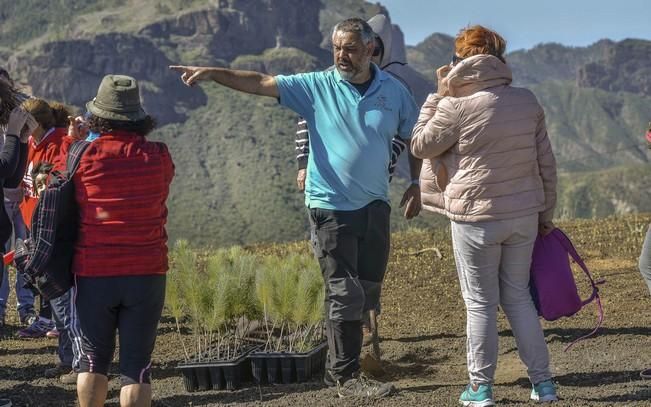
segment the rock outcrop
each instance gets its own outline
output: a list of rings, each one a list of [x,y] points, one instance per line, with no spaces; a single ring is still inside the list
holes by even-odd
[[[586,64],[577,71],[577,86],[598,88],[608,91],[623,91],[651,96],[651,41],[629,39],[616,43],[605,49],[603,58],[599,61]]]
[[[14,55],[9,62],[10,70],[20,72],[23,78],[31,87],[34,95],[81,107],[96,94],[97,88],[103,76],[110,73],[131,75],[141,82],[141,92],[146,111],[155,115],[160,124],[182,121],[185,117],[183,111],[195,108],[206,103],[206,95],[200,90],[187,88],[180,80],[178,74],[167,69],[172,62],[146,38],[127,34],[106,34],[97,36],[90,40],[72,40],[47,43],[34,50]]]
[[[262,55],[245,55],[237,57],[230,65],[233,69],[249,70],[261,72],[273,75],[282,74],[288,74],[317,71],[324,68],[317,58],[297,48],[291,48],[282,47],[266,50]]]
[[[322,3],[315,1],[290,0],[218,0],[216,7],[189,12],[148,25],[141,30],[140,34],[148,37],[158,44],[175,48],[180,56],[193,58],[208,63],[219,61],[231,61],[240,55],[258,55],[266,50],[277,46],[297,48],[312,54],[316,52],[321,39],[319,28],[319,11]]]

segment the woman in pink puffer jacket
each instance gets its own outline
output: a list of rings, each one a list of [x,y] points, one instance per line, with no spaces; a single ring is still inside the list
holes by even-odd
[[[538,316],[529,291],[529,272],[533,247],[537,235],[549,233],[554,226],[551,222],[556,200],[556,164],[546,129],[543,109],[529,90],[510,86],[512,79],[511,71],[504,59],[505,41],[497,33],[480,26],[474,26],[461,31],[456,38],[454,62],[436,70],[439,81],[438,92],[429,96],[422,109],[412,137],[411,148],[414,155],[424,160],[421,174],[422,208],[443,214],[450,218],[455,259],[462,293],[467,311],[467,354],[470,383],[459,399],[464,406],[494,406],[492,388],[498,353],[498,337],[496,317],[498,305],[503,309],[513,330],[521,358],[524,363],[533,386],[530,398],[540,401],[557,401],[549,365],[549,355]]]

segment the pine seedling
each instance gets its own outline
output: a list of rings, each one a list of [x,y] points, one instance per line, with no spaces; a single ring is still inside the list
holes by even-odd
[[[255,278],[255,286],[256,298],[260,309],[261,307],[264,325],[267,338],[265,345],[264,351],[268,351],[273,338],[273,333],[275,326],[272,321],[271,313],[273,308],[273,298],[274,282],[271,270],[268,266],[268,259],[262,267],[257,270]]]
[[[296,304],[298,280],[300,272],[293,267],[295,263],[293,258],[288,261],[283,261],[283,259],[279,259],[276,263],[279,266],[273,275],[274,279],[273,306],[273,314],[280,324],[281,330],[278,344],[276,350],[279,351],[285,338],[287,336],[289,351],[292,352],[292,337],[294,324],[293,323],[293,314]]]
[[[302,352],[313,344],[307,339],[313,335],[320,327],[324,317],[323,313],[325,293],[323,281],[320,270],[313,259],[304,259],[304,268],[301,272],[298,287],[297,310],[293,318],[299,327],[298,334],[302,338],[297,350]],[[300,307],[301,311],[297,311]]]
[[[176,244],[170,255],[170,269],[167,275],[165,304],[166,308],[175,320],[176,330],[183,348],[186,362],[190,359],[180,328],[180,321],[187,312],[187,304],[184,297],[182,276],[187,272],[183,269],[191,263],[192,253],[189,247],[188,242],[184,240],[179,240]]]
[[[215,358],[222,358],[222,348],[228,315],[230,313],[231,295],[229,288],[230,281],[228,281],[231,265],[226,251],[222,250],[218,250],[215,254],[207,258],[206,265],[206,270],[208,278],[206,284],[209,288],[211,299],[210,308],[208,313],[209,317],[206,324],[206,329],[208,332],[210,345],[209,354],[214,346],[215,334],[217,337],[217,342]]]
[[[210,308],[210,294],[204,280],[206,279],[205,266],[205,262],[200,260],[195,252],[190,250],[187,246],[180,249],[178,262],[181,281],[182,293],[186,303],[190,318],[196,351],[196,357],[199,361],[203,358],[208,346],[205,334],[205,323],[207,316],[206,314]]]

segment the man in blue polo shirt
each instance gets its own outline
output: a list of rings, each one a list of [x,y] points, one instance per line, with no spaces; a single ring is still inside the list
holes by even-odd
[[[361,319],[366,306],[377,302],[370,297],[378,296],[388,259],[390,244],[388,181],[389,177],[388,167],[391,157],[391,139],[396,135],[408,140],[418,115],[418,109],[408,90],[395,78],[378,69],[371,61],[375,45],[375,33],[364,20],[352,18],[335,25],[332,36],[335,70],[277,77],[254,72],[219,68],[176,66],[169,67],[182,73],[181,79],[189,86],[199,81],[210,80],[243,92],[277,98],[279,102],[307,119],[310,133],[310,152],[305,197],[310,216],[312,240],[324,277],[326,293],[326,327],[329,349],[326,379],[336,384],[339,397],[359,396],[380,397],[391,394],[394,386],[368,379],[359,373],[359,360],[362,343]],[[419,200],[417,188],[407,201]]]

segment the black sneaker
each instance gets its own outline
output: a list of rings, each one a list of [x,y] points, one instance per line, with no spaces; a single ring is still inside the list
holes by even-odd
[[[0,407],[12,407],[12,405],[11,400],[2,398],[1,400],[0,398]]]
[[[368,378],[363,374],[359,374],[343,383],[337,382],[337,392],[339,397],[344,398],[356,397],[377,398],[381,398],[389,396],[396,390],[392,383],[384,383]]]
[[[28,326],[33,324],[36,320],[37,319],[37,315],[35,311],[31,310],[30,310],[20,317],[20,321],[22,325]]]

